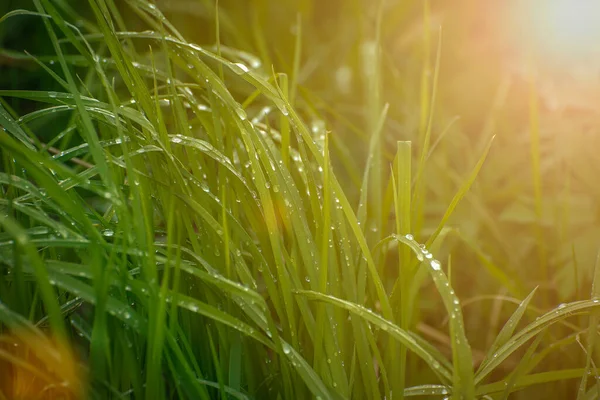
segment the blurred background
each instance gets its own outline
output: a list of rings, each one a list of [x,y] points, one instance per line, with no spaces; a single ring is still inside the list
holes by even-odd
[[[356,201],[370,135],[374,127],[371,110],[390,104],[381,149],[391,163],[397,140],[412,140],[416,161],[430,114],[433,150],[424,172],[428,183],[423,189],[424,209],[414,211],[417,222],[415,236],[425,242],[493,134],[496,141],[475,185],[451,218],[452,228],[437,255],[440,260],[452,253],[454,286],[465,305],[467,332],[476,332],[481,325],[502,326],[503,305],[498,294],[522,299],[537,285],[543,294],[536,299],[540,308],[589,297],[591,278],[600,243],[600,166],[597,104],[600,94],[599,24],[600,8],[590,1],[547,0],[487,2],[475,0],[438,1],[390,0],[381,3],[369,0],[219,0],[220,39],[223,44],[257,55],[266,74],[276,71],[292,72],[295,44],[301,44],[296,107],[316,128],[333,132],[335,172]],[[57,87],[52,78],[23,54],[23,50],[42,57],[54,53],[41,22],[34,17],[7,19],[0,27],[0,88],[5,89],[32,89]],[[216,44],[216,9],[214,0],[156,0],[156,4],[186,39],[210,48]],[[142,30],[148,27],[128,6],[136,1],[118,2],[129,30]],[[17,8],[33,8],[28,0],[2,0],[0,15]],[[84,16],[89,15],[85,1],[54,1]],[[11,99],[10,104],[20,114],[32,111],[30,102]],[[494,336],[472,337],[473,348],[485,349]],[[380,25],[380,63],[372,54]],[[83,18],[72,22],[84,30],[92,26]],[[441,307],[437,302],[425,299],[424,308]],[[383,174],[389,174],[389,164],[382,167]],[[370,77],[377,72],[378,86]],[[238,96],[248,95],[240,86]]]

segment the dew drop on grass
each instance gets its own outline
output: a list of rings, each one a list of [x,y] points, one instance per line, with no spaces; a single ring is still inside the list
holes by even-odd
[[[262,62],[257,58],[252,58],[250,61],[250,65],[253,69],[257,69],[261,67],[262,66]]]
[[[324,122],[321,120],[314,120],[311,127],[312,134],[318,134],[318,133],[323,131],[324,129]]]
[[[174,143],[182,143],[183,139],[182,141],[182,138],[178,135],[171,137],[171,142]]]
[[[291,348],[289,344],[285,343],[282,346],[284,354],[289,355],[291,352]]]
[[[110,229],[107,229],[103,231],[103,236],[108,237],[110,237],[114,236],[114,231]]]
[[[239,63],[233,63],[231,64],[231,68],[236,74],[241,75],[245,73],[249,72],[249,69],[245,64],[241,63],[237,62]]]
[[[441,263],[437,260],[433,259],[430,263],[431,268],[436,271],[440,271],[441,269]]]
[[[235,111],[237,115],[241,120],[245,120],[247,119],[247,115],[245,111],[240,107],[241,108],[235,108]]]

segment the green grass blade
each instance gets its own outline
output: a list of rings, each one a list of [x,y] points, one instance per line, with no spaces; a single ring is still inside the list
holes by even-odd
[[[426,362],[433,370],[438,372],[450,380],[450,372],[444,369],[433,356],[417,343],[413,336],[396,325],[362,306],[330,296],[316,292],[308,291],[299,291],[298,294],[308,298],[321,301],[326,302],[345,309],[351,312],[361,318],[373,324],[383,331],[389,333],[392,337],[400,342]]]
[[[527,310],[530,302],[537,290],[536,288],[521,302],[515,311],[504,325],[502,329],[496,337],[489,349],[484,359],[480,365],[479,370],[485,367],[485,366],[500,347],[504,345],[513,335],[518,324]]]
[[[492,145],[494,137],[492,137],[478,161],[466,180],[465,181],[462,186],[455,195],[448,207],[438,226],[426,242],[426,246],[430,246],[435,240],[442,230],[458,204],[467,193],[474,182],[486,159]]]

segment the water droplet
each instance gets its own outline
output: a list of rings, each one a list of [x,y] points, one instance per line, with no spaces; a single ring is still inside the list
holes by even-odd
[[[262,62],[257,58],[252,58],[250,61],[250,66],[254,69],[260,68],[262,66]]]
[[[183,139],[182,141],[182,138],[178,135],[171,137],[171,142],[176,143],[182,143]]]
[[[289,355],[291,352],[291,348],[289,344],[285,343],[282,346],[284,354]]]
[[[432,269],[438,271],[442,270],[441,269],[441,263],[437,260],[433,259],[430,263]]]
[[[320,120],[316,120],[312,122],[311,130],[314,135],[315,133],[315,135],[325,130],[325,125],[324,121]]]
[[[235,73],[240,74],[246,73],[249,72],[249,69],[245,64],[241,63],[237,62],[239,63],[233,63],[232,65],[232,69]]]
[[[106,237],[110,237],[114,236],[114,231],[110,229],[107,229],[103,231],[103,235]]]
[[[237,115],[241,120],[245,120],[247,119],[247,115],[245,111],[240,106],[239,108],[235,108],[235,111]]]

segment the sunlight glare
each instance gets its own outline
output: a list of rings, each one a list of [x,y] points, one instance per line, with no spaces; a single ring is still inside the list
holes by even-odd
[[[545,0],[530,2],[531,8],[529,19],[531,26],[534,42],[538,50],[559,57],[586,57],[598,52],[600,48],[600,1],[596,0]]]

